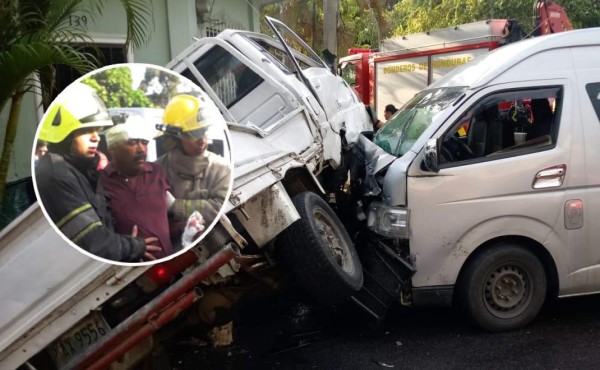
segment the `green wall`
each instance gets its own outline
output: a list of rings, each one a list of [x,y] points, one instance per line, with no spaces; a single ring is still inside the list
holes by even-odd
[[[249,30],[258,30],[259,21],[257,0],[207,0],[209,4],[213,4],[209,22],[197,24],[196,0],[152,0],[154,22],[151,28],[149,43],[142,48],[132,51],[130,56],[134,62],[164,65],[192,43],[194,37],[203,37],[204,26],[218,24],[231,27],[237,25],[241,28]],[[31,176],[30,165],[33,141],[38,123],[38,108],[33,94],[28,94],[24,99],[15,145],[15,150],[11,158],[11,164],[7,181],[11,182],[23,178]],[[96,42],[122,44],[126,36],[125,19],[123,9],[118,0],[110,0],[105,3],[102,14],[93,19],[87,14],[78,14],[87,16],[87,31]],[[2,149],[9,105],[0,114],[0,150]],[[249,4],[254,5],[255,10]]]

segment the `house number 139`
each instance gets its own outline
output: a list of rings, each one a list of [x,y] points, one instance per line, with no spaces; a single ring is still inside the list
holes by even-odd
[[[78,28],[83,29],[87,29],[87,24],[88,20],[86,16],[85,15],[81,16],[76,15],[73,15],[69,16],[69,26]]]

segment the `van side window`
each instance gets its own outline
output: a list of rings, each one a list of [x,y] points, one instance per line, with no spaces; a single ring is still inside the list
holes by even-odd
[[[591,83],[586,85],[586,89],[590,98],[593,107],[597,115],[599,120],[600,120],[600,83]]]
[[[450,165],[457,162],[476,162],[501,158],[518,155],[550,149],[555,145],[558,132],[558,113],[560,112],[562,91],[560,87],[551,87],[526,90],[514,90],[498,92],[483,98],[467,111],[443,137],[440,152],[440,163]]]

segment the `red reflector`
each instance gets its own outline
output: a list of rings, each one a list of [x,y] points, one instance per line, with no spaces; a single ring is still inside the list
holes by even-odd
[[[145,274],[148,279],[158,286],[168,283],[175,275],[181,272],[190,266],[194,265],[198,260],[198,255],[190,250],[175,258],[157,265],[152,266]]]
[[[161,265],[155,265],[146,272],[146,276],[153,282],[157,285],[162,285],[170,281],[173,275],[167,268]]]
[[[167,270],[163,267],[159,267],[158,269],[157,267],[156,275],[160,277],[162,277],[166,275],[167,274]]]

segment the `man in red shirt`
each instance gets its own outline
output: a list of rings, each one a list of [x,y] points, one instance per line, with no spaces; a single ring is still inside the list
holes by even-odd
[[[146,161],[148,143],[153,138],[154,128],[139,116],[130,116],[125,123],[114,126],[106,132],[106,139],[111,161],[102,172],[101,183],[110,199],[111,211],[115,225],[115,231],[119,233],[126,233],[131,231],[132,227],[137,226],[139,235],[143,237],[153,236],[157,238],[162,249],[159,253],[154,251],[153,256],[158,259],[166,257],[174,252],[170,238],[168,216],[168,192],[170,188],[165,172],[158,164]]]

